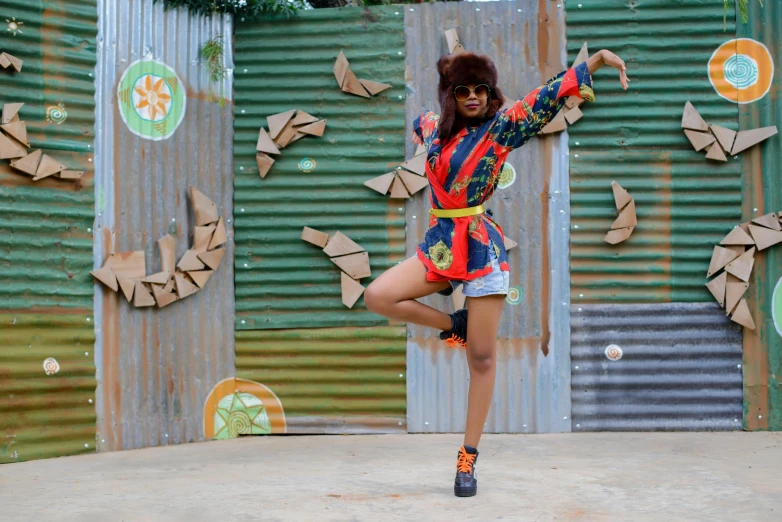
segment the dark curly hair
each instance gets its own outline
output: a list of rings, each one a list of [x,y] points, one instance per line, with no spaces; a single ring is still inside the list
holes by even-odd
[[[454,95],[454,87],[461,85],[474,84],[487,84],[491,91],[485,118],[493,118],[504,104],[505,100],[503,95],[497,86],[498,78],[497,68],[488,56],[471,53],[462,53],[457,55],[445,55],[438,60],[437,67],[440,79],[438,87],[439,101],[441,109],[438,127],[441,143],[445,143],[459,131],[464,122],[460,121],[456,108],[456,101]]]

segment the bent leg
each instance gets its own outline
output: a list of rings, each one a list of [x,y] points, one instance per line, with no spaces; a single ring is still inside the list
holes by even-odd
[[[368,286],[364,295],[364,300],[367,307],[372,312],[392,319],[413,323],[446,331],[451,328],[451,320],[448,315],[415,300],[432,294],[449,286],[449,282],[431,282],[426,279],[426,269],[422,262],[416,257],[412,257],[389,269]]]
[[[506,295],[491,295],[483,297],[467,297],[468,312],[467,357],[470,374],[467,415],[464,444],[477,448],[485,423],[491,403],[494,389],[496,370],[496,352],[497,336],[500,318]]]

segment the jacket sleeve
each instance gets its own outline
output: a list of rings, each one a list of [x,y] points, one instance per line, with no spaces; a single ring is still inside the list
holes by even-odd
[[[431,111],[426,111],[416,118],[413,123],[413,142],[418,145],[428,144],[437,127],[439,120],[439,116]]]
[[[586,61],[555,76],[501,113],[495,125],[496,141],[500,145],[515,148],[520,147],[530,139],[538,134],[564,106],[567,99],[571,96],[576,96],[587,101],[594,101],[591,78]]]

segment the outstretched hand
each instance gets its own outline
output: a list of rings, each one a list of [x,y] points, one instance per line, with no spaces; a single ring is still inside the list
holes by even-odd
[[[609,51],[604,49],[590,57],[588,61],[588,66],[590,74],[594,73],[598,69],[603,65],[607,65],[616,68],[619,72],[619,80],[624,90],[627,90],[630,80],[627,78],[625,62],[617,55]]]

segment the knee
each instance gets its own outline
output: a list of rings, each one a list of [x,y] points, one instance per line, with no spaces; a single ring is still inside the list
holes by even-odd
[[[379,286],[372,282],[366,289],[364,293],[364,303],[368,310],[374,313],[382,314],[386,307],[383,293]]]
[[[496,359],[494,350],[482,349],[478,350],[474,350],[469,355],[468,359],[471,372],[476,372],[482,374],[494,371]]]

